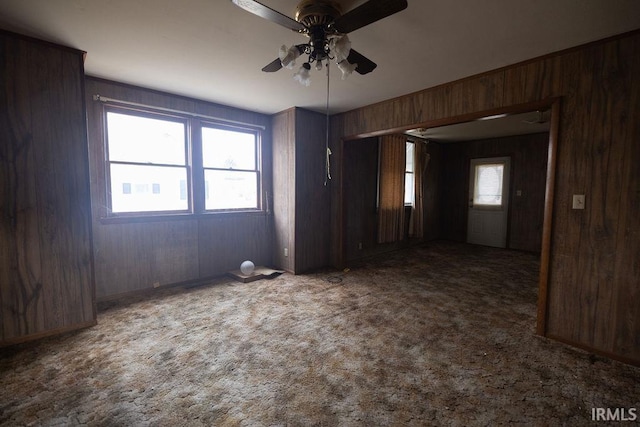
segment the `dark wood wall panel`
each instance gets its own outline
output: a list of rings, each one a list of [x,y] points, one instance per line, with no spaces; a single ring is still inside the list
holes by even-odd
[[[429,89],[341,114],[340,119],[343,135],[347,137],[398,128],[415,126],[430,121],[466,114],[470,112],[489,110],[501,107],[503,103],[503,86],[504,72],[498,72],[474,77]]]
[[[226,216],[208,221],[199,221],[197,233],[201,236],[210,236],[212,238],[198,239],[199,244],[198,248],[200,271],[202,277],[214,276],[221,272],[239,269],[241,263],[245,260],[251,260],[255,265],[272,266],[272,217],[263,215],[245,215],[243,216]]]
[[[638,202],[638,171],[640,138],[637,117],[640,117],[639,86],[640,31],[634,32],[500,69],[338,115],[333,121],[341,133],[332,139],[335,165],[343,161],[340,137],[380,134],[424,124],[470,117],[496,109],[518,109],[529,103],[540,105],[556,97],[561,97],[560,123],[557,147],[547,302],[546,334],[553,338],[634,363],[640,363],[640,339],[638,263],[640,206]],[[573,210],[571,204],[572,194],[586,194],[586,210]],[[342,214],[342,189],[337,188],[332,197],[333,213]],[[339,264],[342,257],[342,248],[334,239],[331,258]],[[341,235],[343,219],[335,219],[332,226],[337,237]],[[445,182],[442,192],[447,192]]]
[[[204,279],[224,274],[230,270],[237,269],[243,260],[250,259],[258,265],[271,265],[271,249],[269,243],[271,237],[272,217],[265,213],[212,214],[177,220],[173,219],[146,221],[132,221],[124,223],[102,220],[106,214],[105,167],[103,129],[103,104],[92,100],[92,96],[96,94],[110,98],[162,108],[167,108],[265,127],[262,148],[262,158],[271,158],[271,134],[269,117],[261,114],[94,78],[86,78],[87,97],[93,216],[94,250],[96,261],[97,297],[101,298],[183,282]],[[271,194],[271,162],[266,160],[263,164],[263,189],[266,194]]]
[[[448,216],[443,212],[442,201],[442,195],[446,188],[445,184],[441,179],[443,171],[443,148],[440,144],[434,143],[429,143],[426,150],[430,157],[424,177],[424,240],[427,241],[441,239],[443,219]]]
[[[6,33],[0,31],[0,69],[2,86],[0,94],[1,125],[0,164],[0,312],[1,316],[0,343],[7,344],[93,324],[96,318],[91,247],[90,210],[84,101],[83,58],[82,52]]]
[[[539,100],[556,96],[560,93],[561,81],[560,68],[561,70],[561,61],[559,56],[553,56],[549,58],[528,62],[524,64],[505,69],[504,74],[504,105],[514,105],[537,101]]]
[[[554,226],[560,229],[554,240],[557,255],[552,272],[553,281],[550,296],[558,305],[551,305],[549,313],[549,333],[578,343],[597,343],[597,348],[634,360],[640,359],[638,323],[630,320],[627,302],[624,310],[619,304],[634,297],[637,306],[638,277],[629,273],[637,269],[638,249],[638,234],[627,231],[639,228],[637,200],[638,177],[631,169],[639,160],[636,147],[640,138],[636,121],[631,117],[639,117],[637,60],[639,43],[636,37],[591,47],[581,55],[573,54],[567,58],[563,68],[565,90],[573,96],[567,96],[563,109],[563,128],[571,142],[559,147],[565,150],[562,177],[569,184],[559,188],[560,198],[570,200],[572,194],[587,194],[586,210],[573,212],[568,205],[565,211],[556,211]],[[634,256],[636,262],[620,262]]]
[[[377,214],[376,210],[377,196],[378,156],[378,137],[348,141],[344,145],[344,152],[345,166],[344,175],[345,185],[344,189],[345,211],[345,233],[344,250],[348,261],[363,257],[371,253],[373,248],[377,247]],[[362,243],[362,249],[357,245]]]
[[[97,295],[102,297],[126,293],[139,289],[175,283],[199,278],[198,237],[197,221],[189,220],[185,221],[172,221],[141,223],[109,224],[102,226],[109,230],[101,234],[95,253]]]
[[[330,241],[330,200],[329,185],[324,185],[325,175],[326,115],[298,108],[293,108],[272,116],[274,188],[274,261],[276,266],[294,273],[301,273],[329,265]],[[288,256],[283,255],[285,247],[288,251]]]
[[[616,273],[615,282],[619,284],[616,299],[617,313],[615,327],[616,334],[613,346],[615,354],[629,355],[632,360],[640,359],[640,304],[640,234],[640,166],[640,120],[634,119],[632,114],[625,117],[628,133],[626,141],[622,171],[622,178],[621,187],[616,190],[627,197],[621,197],[620,212],[617,224],[616,265],[615,269]],[[624,49],[632,49],[630,65],[631,71],[631,76],[640,76],[640,42],[636,42],[631,46]],[[635,111],[638,118],[637,107],[640,103],[640,85],[635,77],[635,81],[629,89],[629,110],[631,114]],[[625,43],[632,43],[631,39]]]
[[[272,164],[274,172],[273,177],[273,200],[274,222],[273,259],[275,267],[292,272],[295,267],[295,243],[294,239],[295,225],[295,109],[290,109],[272,116],[272,131],[273,147]],[[283,255],[286,247],[289,256]]]
[[[330,222],[328,208],[330,201],[329,186],[325,186],[326,166],[326,115],[302,109],[296,107],[295,126],[295,219],[295,249],[296,263],[295,272],[300,273],[327,266],[329,262],[330,230]]]

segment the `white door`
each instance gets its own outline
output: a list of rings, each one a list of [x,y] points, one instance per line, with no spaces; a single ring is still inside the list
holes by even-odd
[[[467,243],[506,248],[507,230],[510,159],[509,157],[500,157],[498,158],[483,158],[471,159],[470,166],[470,176]]]

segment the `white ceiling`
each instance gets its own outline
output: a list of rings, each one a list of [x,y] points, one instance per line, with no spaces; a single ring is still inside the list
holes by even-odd
[[[279,46],[305,42],[301,35],[250,14],[225,0],[0,0],[0,27],[87,51],[86,74],[266,113],[275,113],[294,106],[323,111],[325,106],[326,81],[323,73],[313,70],[311,87],[302,87],[291,79],[292,70],[283,69],[276,73],[262,73],[261,68],[277,57]],[[352,47],[378,64],[378,69],[367,75],[354,74],[343,82],[333,66],[331,81],[331,113],[342,112],[588,42],[640,28],[640,0],[410,0],[406,10],[351,33]],[[289,16],[295,13],[296,0],[262,0],[264,4]],[[364,2],[360,0],[340,1],[346,11]]]

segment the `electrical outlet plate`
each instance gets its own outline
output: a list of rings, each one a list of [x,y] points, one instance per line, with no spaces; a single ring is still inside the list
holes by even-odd
[[[585,195],[573,195],[572,205],[572,209],[585,209]]]

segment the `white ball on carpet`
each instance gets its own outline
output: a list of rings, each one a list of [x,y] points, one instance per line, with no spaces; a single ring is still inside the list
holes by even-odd
[[[253,262],[248,260],[241,262],[241,264],[240,269],[243,275],[250,275],[254,272],[255,266]]]

